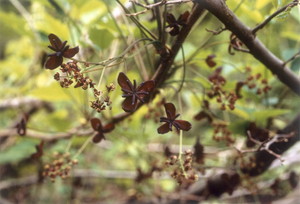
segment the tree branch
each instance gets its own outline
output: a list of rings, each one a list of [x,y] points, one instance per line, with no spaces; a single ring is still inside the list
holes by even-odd
[[[282,130],[278,131],[277,133],[278,135],[282,135],[294,133],[294,136],[290,138],[286,141],[272,143],[268,148],[269,150],[273,152],[277,155],[281,155],[292,146],[297,142],[300,140],[299,136],[300,132],[300,114],[298,114],[293,121]],[[264,151],[259,151],[254,154],[256,155],[254,155],[257,166],[256,166],[252,168],[246,168],[242,169],[242,172],[249,174],[251,176],[255,176],[260,174],[267,170],[272,163],[277,157],[274,155],[270,154],[270,152],[263,150]]]
[[[169,54],[166,55],[168,56],[161,56],[160,58],[155,72],[151,79],[155,81],[156,85],[156,88],[160,88],[165,80],[169,77],[168,72],[170,69],[172,65],[177,54],[186,38],[190,32],[193,26],[199,18],[204,12],[205,11],[201,6],[197,5],[195,5],[190,15],[186,24],[180,32],[176,40],[173,44]],[[133,112],[128,113],[124,113],[114,116],[111,120],[112,122],[116,124],[116,123],[120,122],[128,117],[138,110],[143,104],[139,103],[138,104],[137,109]],[[166,49],[168,48],[164,48],[162,49]]]
[[[260,24],[256,26],[256,27],[252,29],[252,33],[254,34],[259,30],[261,29],[269,23],[272,19],[288,9],[293,7],[299,4],[299,2],[298,1],[294,1],[281,8],[276,11],[266,19]]]
[[[226,28],[236,35],[248,48],[250,53],[258,60],[266,66],[271,72],[277,76],[279,80],[287,86],[293,91],[300,96],[300,78],[296,75],[288,68],[286,67],[284,62],[278,58],[264,46],[264,44],[253,34],[252,30],[243,24],[227,6],[223,0],[193,0],[196,2],[215,16],[224,24]]]
[[[156,71],[151,80],[155,80],[156,84],[157,87],[161,87],[163,83],[168,77],[168,72],[170,69],[173,63],[175,58],[183,43],[187,37],[191,30],[193,26],[199,18],[204,12],[205,11],[202,7],[202,6],[196,4],[193,9],[190,15],[186,24],[181,30],[181,31],[177,37],[176,41],[173,44],[170,53],[171,54],[166,57],[161,57],[161,58]]]
[[[26,137],[32,137],[30,138],[40,139],[46,141],[53,141],[61,139],[66,139],[72,137],[73,135],[80,136],[88,136],[92,135],[93,131],[92,129],[83,130],[80,128],[75,128],[67,132],[50,133],[46,133],[33,130],[27,130],[26,135]],[[0,138],[9,136],[18,135],[17,130],[16,128],[12,128],[8,129],[0,130]]]

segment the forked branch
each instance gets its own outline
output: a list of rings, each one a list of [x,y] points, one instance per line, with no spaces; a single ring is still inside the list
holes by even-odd
[[[277,57],[268,49],[265,46],[253,33],[253,31],[240,21],[236,15],[229,9],[223,0],[193,0],[196,2],[215,16],[225,25],[225,27],[233,33],[249,50],[250,54],[254,56],[258,60],[266,66],[271,72],[277,76],[279,80],[287,86],[293,91],[300,96],[300,78],[295,74],[287,67],[286,67],[284,62]]]

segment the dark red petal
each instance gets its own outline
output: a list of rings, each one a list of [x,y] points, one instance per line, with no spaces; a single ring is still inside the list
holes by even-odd
[[[166,123],[162,125],[157,129],[158,134],[159,133],[160,134],[164,134],[170,131],[169,127],[169,123]]]
[[[89,121],[91,121],[92,128],[96,131],[102,130],[102,126],[101,121],[97,118],[93,118]]]
[[[63,47],[63,44],[61,40],[54,34],[50,34],[49,33],[48,38],[50,42],[50,43],[55,50],[56,48],[56,51],[60,51]],[[63,43],[66,44],[66,41]]]
[[[131,112],[135,110],[136,109],[137,101],[137,97],[135,100],[133,104],[132,105],[132,101],[133,97],[131,95],[130,97],[126,97],[126,98],[122,104],[122,107],[125,112]]]
[[[54,55],[52,56],[50,56],[46,62],[45,64],[45,68],[53,70],[54,69],[61,65],[63,61],[63,57]]]
[[[180,129],[186,131],[190,130],[192,125],[187,121],[183,120],[175,120],[173,123],[177,125],[179,128]]]
[[[169,33],[171,36],[175,36],[179,34],[180,29],[179,26],[175,25],[170,28],[172,28],[169,32]]]
[[[68,58],[70,58],[76,55],[79,51],[79,47],[78,46],[73,48],[68,49],[63,53],[63,57]]]
[[[39,145],[36,145],[36,152],[31,155],[31,158],[36,159],[37,159],[43,156],[43,149],[44,143],[42,140]]]
[[[214,58],[217,57],[213,54],[208,56],[207,57],[205,60],[207,65],[212,68],[212,67],[216,66],[216,61],[215,63]]]
[[[21,136],[27,135],[26,134],[26,128],[27,120],[25,120],[24,118],[20,121],[21,122],[16,125],[17,131],[17,133]]]
[[[167,116],[169,119],[174,119],[176,115],[176,109],[173,103],[165,103],[164,105]]]
[[[103,128],[103,133],[111,132],[114,128],[114,126],[115,128],[114,123],[110,123],[106,124]]]
[[[187,11],[185,12],[179,16],[178,21],[177,19],[178,24],[182,25],[186,24],[188,18],[190,14],[189,11]]]
[[[128,85],[130,84],[132,85],[131,81],[130,81],[126,75],[122,72],[120,72],[118,78],[118,84],[119,84],[121,88],[131,90],[130,86]]]
[[[155,84],[153,80],[148,80],[150,81],[146,81],[140,84],[137,89],[138,91],[142,91],[151,92],[154,88]]]
[[[201,111],[196,115],[194,117],[195,120],[199,120],[199,121],[207,117],[208,114],[204,111]]]
[[[170,24],[176,23],[176,20],[173,14],[169,13],[167,13],[166,18],[167,23]]]
[[[105,139],[105,138],[103,134],[98,132],[93,138],[94,139],[92,139],[94,143],[98,143],[104,139]]]

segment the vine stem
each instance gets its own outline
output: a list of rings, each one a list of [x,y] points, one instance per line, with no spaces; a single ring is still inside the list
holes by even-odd
[[[179,153],[178,157],[181,169],[182,169],[183,174],[186,179],[187,177],[187,175],[183,165],[182,159],[182,155],[183,151],[182,152],[183,146],[183,132],[184,131],[180,130],[179,135]],[[182,102],[179,95],[178,94],[178,98],[180,113],[182,113]]]
[[[93,137],[88,137],[87,139],[78,151],[75,155],[74,158],[75,159],[80,155],[87,146],[91,140],[92,138]]]
[[[105,66],[102,71],[101,74],[100,79],[97,86],[98,86],[99,90],[100,88],[100,86],[103,79],[104,74],[106,67],[107,66]]]
[[[179,160],[180,166],[182,170],[184,177],[187,178],[187,175],[183,165],[182,158],[182,152],[183,154],[182,149],[183,144],[182,146],[183,131],[181,130],[180,130],[179,141],[179,154],[178,158]]]
[[[129,51],[131,49],[137,44],[142,41],[149,41],[153,42],[153,40],[149,38],[141,38],[143,39],[139,39],[135,41],[131,44],[119,55],[115,57],[111,58],[108,59],[100,62],[89,62],[80,60],[73,58],[68,58],[70,59],[80,63],[83,63],[93,65],[107,66],[113,62],[114,62],[120,59],[123,59],[124,57]]]
[[[68,153],[71,147],[72,143],[72,137],[71,137],[67,145],[65,152]]]
[[[179,156],[178,157],[181,162],[182,150],[182,145],[183,147],[182,142],[183,132],[184,131],[180,130],[179,139]]]

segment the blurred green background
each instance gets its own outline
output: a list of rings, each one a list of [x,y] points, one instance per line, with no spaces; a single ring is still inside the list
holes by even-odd
[[[226,156],[224,151],[230,149],[224,141],[217,142],[212,139],[213,127],[206,122],[196,122],[193,118],[201,109],[205,94],[204,90],[211,87],[206,78],[214,72],[204,61],[208,55],[215,54],[217,65],[223,67],[223,74],[227,80],[226,89],[233,90],[237,81],[246,78],[245,67],[251,67],[253,74],[261,73],[268,80],[273,89],[267,94],[258,97],[252,89],[242,89],[243,98],[238,101],[234,111],[220,111],[215,100],[209,101],[218,119],[228,122],[237,146],[245,140],[244,129],[253,120],[258,126],[267,127],[269,117],[275,118],[269,128],[275,131],[284,127],[297,113],[299,106],[294,94],[277,80],[264,66],[248,54],[236,52],[234,56],[227,53],[230,33],[225,31],[219,35],[214,36],[205,29],[216,30],[223,26],[212,16],[206,13],[199,21],[183,45],[187,69],[184,87],[178,95],[177,90],[181,83],[183,58],[181,52],[176,56],[175,65],[176,72],[166,83],[152,103],[143,107],[133,115],[116,126],[114,131],[106,135],[107,140],[97,144],[90,143],[78,157],[79,163],[74,169],[74,175],[64,181],[57,179],[53,184],[49,179],[39,183],[36,178],[41,172],[41,167],[51,160],[53,152],[65,152],[68,148],[71,155],[75,155],[89,135],[74,135],[66,139],[45,141],[44,154],[41,160],[33,161],[30,157],[36,150],[35,146],[41,142],[38,138],[7,134],[18,122],[23,114],[36,107],[27,125],[28,130],[43,135],[56,135],[76,128],[90,129],[89,118],[98,116],[105,124],[112,116],[124,112],[121,108],[121,91],[116,81],[119,71],[125,71],[131,80],[135,79],[140,83],[145,76],[151,76],[154,72],[154,65],[159,56],[151,44],[140,43],[126,55],[122,62],[112,67],[87,73],[98,84],[102,72],[104,77],[99,86],[100,90],[105,90],[105,86],[111,83],[116,84],[116,90],[111,94],[112,110],[106,110],[99,114],[89,108],[93,93],[72,87],[64,89],[52,78],[56,71],[44,69],[45,58],[50,51],[47,47],[49,43],[47,36],[52,33],[67,41],[70,46],[80,46],[80,52],[74,58],[94,62],[99,62],[119,55],[133,42],[144,37],[138,28],[124,13],[120,6],[115,1],[91,0],[0,0],[0,116],[0,189],[2,197],[14,203],[91,203],[95,202],[116,203],[126,200],[131,196],[150,198],[157,194],[163,196],[171,194],[178,186],[171,178],[150,180],[140,183],[134,181],[136,169],[140,166],[143,171],[148,171],[154,163],[163,164],[165,160],[163,153],[163,145],[178,145],[178,136],[174,131],[164,135],[158,135],[156,130],[159,125],[157,121],[164,113],[164,108],[157,105],[162,99],[173,102],[177,106],[182,118],[191,122],[193,126],[192,130],[184,134],[184,148],[192,148],[198,136],[206,151],[212,154],[205,161],[205,165],[226,167],[232,160],[232,155]],[[299,7],[295,7],[272,20],[266,27],[258,32],[258,37],[279,58],[286,60],[299,51],[300,44]],[[253,27],[289,1],[279,0],[255,0],[251,1],[233,0],[225,2],[247,26]],[[152,20],[153,13],[149,11],[136,17],[146,27],[158,36],[156,21]],[[168,11],[177,16],[183,12],[192,8],[192,4],[188,3],[177,6],[168,6]],[[275,178],[291,166],[279,166],[271,173]],[[300,60],[296,59],[288,66],[299,75]],[[121,1],[133,12],[143,8],[133,7],[127,1]],[[167,44],[171,45],[175,38],[168,36]],[[263,175],[257,180],[268,180],[270,176]],[[178,146],[175,146],[174,151],[178,151]],[[4,184],[11,185],[8,189]]]

